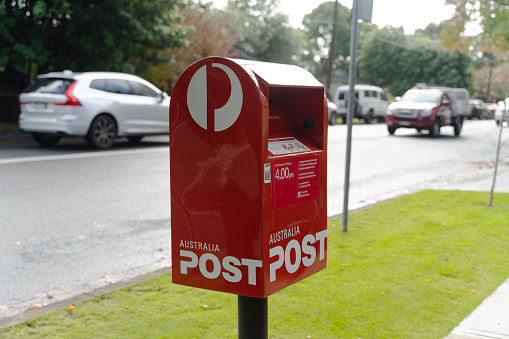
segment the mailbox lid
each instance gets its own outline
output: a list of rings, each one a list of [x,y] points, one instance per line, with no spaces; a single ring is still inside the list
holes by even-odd
[[[229,59],[248,69],[249,69],[270,86],[279,87],[324,87],[311,73],[300,67],[292,65],[280,64],[255,61],[236,59]]]

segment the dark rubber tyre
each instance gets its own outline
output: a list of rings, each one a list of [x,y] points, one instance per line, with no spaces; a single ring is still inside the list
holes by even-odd
[[[454,125],[454,134],[455,136],[459,136],[461,132],[463,124],[463,118],[459,117],[458,116],[455,120]]]
[[[440,123],[440,119],[438,118],[436,118],[431,129],[429,131],[431,137],[436,137],[440,135],[440,130],[441,126]]]
[[[371,109],[366,115],[364,118],[364,122],[367,124],[372,124],[374,121],[374,113]]]
[[[91,125],[88,133],[86,137],[87,143],[92,147],[100,149],[106,149],[112,147],[115,141],[117,130],[117,126],[115,120],[111,117],[107,115],[100,115],[94,119]]]

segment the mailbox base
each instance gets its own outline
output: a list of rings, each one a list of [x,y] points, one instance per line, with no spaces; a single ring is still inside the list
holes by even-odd
[[[255,298],[238,295],[238,339],[268,339],[268,298]]]

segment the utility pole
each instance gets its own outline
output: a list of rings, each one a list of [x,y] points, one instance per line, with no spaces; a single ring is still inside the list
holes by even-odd
[[[353,0],[352,16],[351,23],[350,48],[350,60],[348,81],[349,83],[349,95],[347,111],[347,131],[346,150],[345,173],[343,208],[342,219],[342,231],[347,232],[348,218],[349,187],[350,177],[351,147],[352,139],[352,131],[353,119],[355,104],[355,97],[354,88],[356,77],[356,72],[357,68],[356,65],[358,26],[358,0]]]
[[[373,0],[353,0],[352,9],[350,45],[350,60],[348,80],[349,86],[349,94],[347,112],[347,133],[346,150],[345,173],[344,194],[342,220],[342,231],[346,233],[348,222],[348,211],[351,155],[352,133],[353,120],[355,105],[355,87],[357,67],[356,60],[357,60],[358,30],[358,20],[360,19],[367,22],[371,22],[373,4]]]
[[[337,18],[338,0],[336,0],[335,5],[332,26],[332,37],[330,45],[329,57],[328,76],[327,75],[326,94],[330,101],[331,100],[333,95],[331,92],[331,87],[330,89],[332,76],[333,62],[335,55],[335,40],[336,26]]]

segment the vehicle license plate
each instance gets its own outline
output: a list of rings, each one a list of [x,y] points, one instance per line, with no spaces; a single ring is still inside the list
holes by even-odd
[[[410,122],[406,121],[400,121],[399,124],[401,126],[410,126]]]
[[[32,104],[33,108],[42,109],[47,109],[48,105],[47,103],[42,103],[36,102]]]

